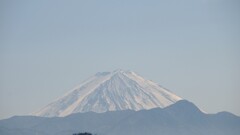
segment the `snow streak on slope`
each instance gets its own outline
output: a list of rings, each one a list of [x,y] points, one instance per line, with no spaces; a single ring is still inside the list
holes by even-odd
[[[37,112],[33,113],[33,115],[50,117],[55,116],[65,116],[73,113],[82,112],[87,112],[92,111],[101,113],[101,112],[121,110],[138,110],[155,108],[160,107],[162,108],[170,105],[182,99],[169,91],[163,88],[159,85],[149,80],[147,80],[133,72],[129,71],[120,70],[116,70],[112,72],[106,72],[98,73],[82,83],[71,91],[55,101],[51,103],[42,109]]]

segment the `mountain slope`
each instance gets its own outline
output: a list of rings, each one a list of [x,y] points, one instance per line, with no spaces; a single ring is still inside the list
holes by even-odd
[[[203,113],[193,104],[185,100],[181,100],[176,103],[165,108],[156,108],[148,110],[133,111],[131,110],[117,111],[101,113],[97,113],[91,112],[71,114],[71,115],[64,117],[44,118],[40,117],[24,116],[19,116],[4,120],[0,120],[0,134],[9,135],[22,135],[20,134],[27,135],[39,134],[46,135],[70,135],[74,133],[81,132],[88,132],[95,133],[99,135],[151,135],[155,134],[172,135],[238,135],[240,132],[240,117],[234,115],[230,113],[224,112],[219,113],[215,114],[207,114]]]
[[[85,81],[71,91],[55,101],[51,103],[42,109],[32,114],[38,116],[45,116],[49,117],[54,116],[66,116],[73,113],[82,112],[87,112],[91,111],[100,113],[108,111],[125,110],[135,110],[150,109],[160,107],[162,108],[170,105],[182,99],[182,98],[163,88],[156,83],[149,80],[147,80],[133,72],[129,71],[120,70],[116,70],[112,72],[106,72],[98,73]]]

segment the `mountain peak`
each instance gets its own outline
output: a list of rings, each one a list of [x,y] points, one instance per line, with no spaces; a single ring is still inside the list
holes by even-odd
[[[187,100],[181,100],[177,102],[173,105],[169,106],[169,108],[173,106],[178,106],[180,108],[186,107],[189,108],[193,108],[198,109],[198,107],[194,104],[191,102]]]
[[[132,72],[130,70],[118,69],[117,69],[112,72],[114,73],[125,73]]]
[[[62,97],[51,103],[42,109],[35,113],[32,114],[42,116],[65,116],[73,113],[82,112],[87,112],[91,111],[101,113],[101,112],[121,110],[137,110],[157,108],[159,107],[162,108],[170,105],[182,99],[181,98],[167,90],[162,87],[156,83],[145,79],[139,75],[131,71],[127,70],[118,69],[111,72],[99,72],[87,80],[83,82],[77,87],[76,87],[71,91],[66,94]]]
[[[111,72],[99,72],[94,75],[99,76],[104,76],[109,75],[122,74],[128,74],[135,73],[129,70],[117,69]]]

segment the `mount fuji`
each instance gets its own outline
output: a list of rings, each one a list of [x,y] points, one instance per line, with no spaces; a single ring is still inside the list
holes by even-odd
[[[149,135],[153,134],[174,135],[239,135],[240,131],[240,117],[228,112],[221,112],[214,114],[205,113],[192,103],[176,95],[162,87],[156,83],[145,79],[134,72],[121,70],[117,70],[112,72],[106,72],[98,73],[86,80],[63,96],[48,105],[42,109],[32,114],[33,116],[15,116],[8,119],[0,120],[0,134],[3,135],[60,135],[70,135],[77,133],[89,132],[98,135]]]
[[[56,117],[54,116],[63,117],[74,113],[83,112],[94,112],[101,113],[110,111],[131,110],[136,110],[134,111],[143,110],[148,110],[154,108],[163,108],[175,103],[183,99],[170,91],[162,87],[158,84],[152,81],[146,79],[135,73],[136,72],[121,70],[116,70],[112,72],[100,72],[96,74],[88,79],[82,82],[81,84],[74,88],[63,96],[54,101],[38,111],[31,114],[37,116],[52,117]]]

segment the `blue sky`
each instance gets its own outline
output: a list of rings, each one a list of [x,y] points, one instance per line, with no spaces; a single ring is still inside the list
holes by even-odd
[[[1,0],[0,5],[0,75],[0,119],[17,115],[25,115],[44,106],[56,98],[62,95],[79,83],[99,71],[110,71],[121,68],[134,71],[141,75],[158,83],[174,92],[178,95],[193,102],[207,112],[214,113],[221,111],[230,111],[240,116],[240,59],[240,2],[236,0],[153,0],[146,1],[142,0],[71,0],[67,1],[59,0],[44,0],[40,1],[28,0]]]

